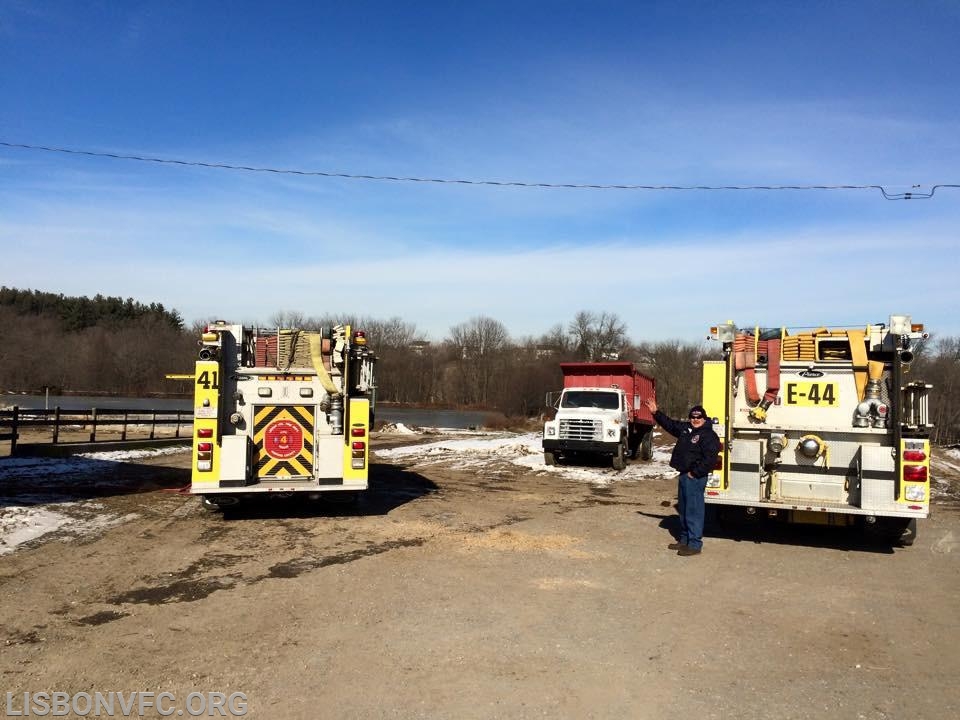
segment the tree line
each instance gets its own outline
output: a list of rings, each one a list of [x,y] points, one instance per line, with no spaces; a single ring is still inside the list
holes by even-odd
[[[144,304],[130,298],[108,297],[98,294],[92,299],[85,297],[70,297],[58,294],[33,290],[23,290],[0,286],[0,308],[8,308],[18,315],[37,317],[56,318],[64,331],[78,331],[99,325],[108,326],[133,320],[152,319],[168,324],[173,329],[183,329],[183,320],[175,310],[168,311],[159,303]]]
[[[634,362],[640,370],[656,378],[658,403],[669,414],[678,416],[700,401],[702,361],[721,358],[719,343],[671,341],[632,341],[626,323],[614,313],[585,311],[537,336],[512,338],[503,322],[481,315],[453,326],[440,342],[427,342],[415,324],[394,316],[388,319],[340,315],[308,316],[295,312],[278,312],[269,319],[269,327],[296,327],[311,330],[343,323],[364,331],[378,358],[377,376],[379,401],[489,410],[511,418],[535,418],[546,412],[545,395],[562,387],[559,362],[618,360]],[[44,388],[99,394],[143,395],[191,390],[187,383],[165,380],[166,373],[192,373],[204,322],[185,329],[178,313],[158,305],[98,296],[90,299],[2,288],[0,292],[0,390],[42,392]],[[960,338],[942,338],[929,341],[918,351],[908,377],[935,385],[930,404],[936,442],[960,441]]]

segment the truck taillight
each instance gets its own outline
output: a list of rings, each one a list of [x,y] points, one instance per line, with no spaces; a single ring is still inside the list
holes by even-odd
[[[212,428],[199,428],[197,431],[197,437],[202,438],[210,438],[213,436],[213,432]]]
[[[365,457],[366,443],[362,441],[352,441],[351,446],[352,450],[351,455],[351,467],[354,469],[363,469],[365,466]]]
[[[903,471],[904,480],[919,482],[926,482],[928,474],[927,467],[923,465],[912,465],[910,466],[904,466]]]
[[[351,428],[351,437],[362,437],[366,434],[364,428],[360,427],[358,428]]]
[[[212,442],[201,442],[197,444],[197,448],[199,452],[208,452],[212,451]]]
[[[212,443],[198,443],[197,464],[197,470],[205,472],[212,470]],[[209,446],[205,451],[200,447],[204,445]]]
[[[723,470],[723,463],[724,453],[725,447],[723,441],[720,444],[720,451],[718,455],[713,470]]]
[[[916,462],[923,462],[926,458],[926,453],[922,451],[918,450],[905,450],[903,454],[903,458],[905,461]]]

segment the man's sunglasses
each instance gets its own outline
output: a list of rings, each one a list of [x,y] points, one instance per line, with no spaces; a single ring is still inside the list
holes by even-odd
[[[689,415],[689,419],[704,419],[704,417],[702,414],[696,413],[697,414],[693,414]]]

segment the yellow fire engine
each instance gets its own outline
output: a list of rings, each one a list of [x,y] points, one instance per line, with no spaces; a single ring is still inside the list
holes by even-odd
[[[201,495],[205,506],[214,509],[237,503],[244,498],[264,493],[285,496],[302,493],[316,498],[320,493],[355,492],[368,488],[369,437],[376,394],[374,370],[375,354],[367,347],[365,334],[340,324],[317,332],[294,329],[262,329],[219,321],[207,326],[202,335],[195,373],[194,427],[191,493]]]
[[[930,503],[930,430],[928,398],[931,385],[906,379],[917,346],[929,336],[906,315],[892,315],[888,323],[838,329],[737,328],[732,322],[712,329],[712,337],[723,344],[723,360],[704,362],[703,405],[716,420],[723,447],[718,465],[707,484],[705,500],[721,514],[736,506],[753,515],[805,523],[844,524],[862,523],[867,532],[911,545],[916,533],[916,520],[928,516]]]

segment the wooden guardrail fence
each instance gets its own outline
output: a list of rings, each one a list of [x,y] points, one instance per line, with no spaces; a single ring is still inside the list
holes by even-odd
[[[183,430],[191,427],[194,413],[190,410],[114,409],[64,410],[59,407],[52,409],[25,409],[14,407],[7,410],[0,410],[0,441],[10,441],[10,455],[16,454],[16,447],[23,431],[29,429],[48,430],[51,444],[68,443],[83,443],[139,441],[156,439],[158,428],[173,428],[173,435],[164,433],[164,437],[180,438]]]

